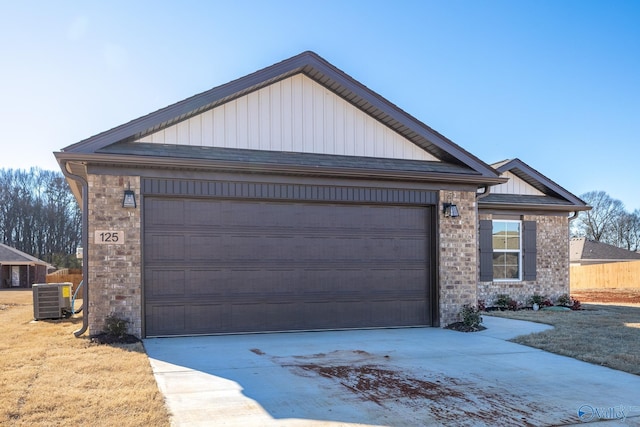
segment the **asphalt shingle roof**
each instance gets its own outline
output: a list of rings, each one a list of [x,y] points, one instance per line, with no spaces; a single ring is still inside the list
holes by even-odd
[[[47,263],[32,256],[9,246],[0,243],[0,264],[36,264],[47,265]]]
[[[627,260],[640,260],[640,253],[635,252],[604,243],[586,239],[587,238],[572,238],[570,242],[570,261],[591,260],[614,261]]]
[[[101,149],[100,153],[189,159],[198,159],[224,162],[284,165],[331,168],[345,168],[426,173],[479,174],[468,167],[456,164],[434,161],[424,161],[347,156],[306,153],[284,152],[195,146],[177,145],[165,145],[150,143],[136,143],[122,142]]]

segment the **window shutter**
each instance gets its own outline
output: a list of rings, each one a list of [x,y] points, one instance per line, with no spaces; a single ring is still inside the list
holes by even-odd
[[[536,242],[537,234],[537,223],[534,221],[523,221],[523,280],[528,281],[536,280],[536,271],[537,267],[536,263],[537,253],[537,246]]]
[[[493,280],[493,226],[491,220],[480,220],[479,223],[479,276],[479,280],[485,282]]]

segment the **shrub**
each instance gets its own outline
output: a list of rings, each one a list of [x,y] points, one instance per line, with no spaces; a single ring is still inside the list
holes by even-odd
[[[478,311],[486,311],[486,304],[484,299],[479,299],[478,301],[477,308],[478,306]]]
[[[468,305],[464,305],[461,310],[459,314],[462,322],[469,330],[476,331],[480,330],[480,325],[483,320],[481,315],[480,310],[475,307]]]
[[[104,332],[109,335],[120,338],[124,337],[127,333],[127,329],[129,321],[118,317],[113,313],[106,317],[105,321]]]
[[[581,310],[581,304],[579,300],[573,298],[571,299],[572,303],[570,306],[571,310]]]
[[[495,306],[496,306],[503,309],[508,309],[512,300],[510,296],[506,294],[497,294],[495,302]]]
[[[545,305],[545,301],[547,301],[547,297],[542,295],[534,294],[528,300],[529,305],[537,304],[541,306]]]
[[[515,311],[519,309],[520,307],[519,303],[506,294],[497,294],[495,302],[495,306],[503,310],[510,310]]]
[[[572,300],[568,294],[563,294],[557,298],[557,304],[563,306],[571,306],[572,304],[571,305]]]

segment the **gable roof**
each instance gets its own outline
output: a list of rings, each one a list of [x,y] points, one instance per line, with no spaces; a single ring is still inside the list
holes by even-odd
[[[121,148],[126,148],[125,144],[195,116],[230,101],[297,74],[302,73],[368,114],[429,153],[445,162],[464,167],[464,173],[456,172],[484,184],[503,182],[494,169],[479,159],[387,100],[341,71],[313,52],[308,51],[243,77],[191,97],[69,146],[56,153],[59,162],[70,160],[82,161],[89,159],[95,160],[108,154],[128,154],[111,152],[106,148],[119,142]]]
[[[49,264],[30,255],[19,250],[1,243],[0,244],[0,264],[9,265],[30,265],[34,264],[45,265],[49,265]]]
[[[570,242],[570,262],[588,261],[592,263],[599,262],[612,262],[621,261],[640,260],[640,253],[626,250],[612,245],[583,238],[572,238]]]
[[[507,159],[491,165],[501,174],[508,172],[516,176],[544,195],[510,194],[489,193],[486,197],[482,197],[479,202],[480,207],[486,208],[491,207],[497,208],[534,209],[560,211],[579,211],[592,209],[585,202],[553,181],[519,159]]]

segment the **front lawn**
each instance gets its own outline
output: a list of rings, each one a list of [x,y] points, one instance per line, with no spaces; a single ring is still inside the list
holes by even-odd
[[[87,335],[76,339],[72,332],[81,327],[81,317],[74,319],[33,321],[32,290],[0,290],[0,350],[2,369],[0,377],[0,426],[51,426],[55,425],[84,426],[169,426],[169,418],[162,396],[157,387],[150,365],[141,343],[125,345],[100,345],[92,343]]]
[[[575,311],[538,311],[526,310],[483,313],[482,314],[536,322],[553,325],[554,329],[543,332],[517,337],[511,341],[551,352],[638,375],[640,375],[640,304],[619,305],[582,303],[583,310]]]

